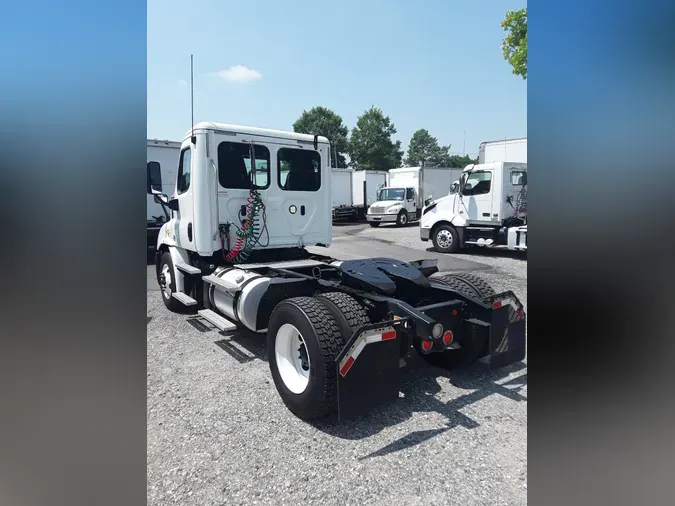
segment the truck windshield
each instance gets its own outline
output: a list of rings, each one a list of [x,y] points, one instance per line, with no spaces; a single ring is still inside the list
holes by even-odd
[[[388,188],[378,191],[377,201],[387,201],[391,200],[402,201],[404,200],[405,193],[405,189],[401,188]]]

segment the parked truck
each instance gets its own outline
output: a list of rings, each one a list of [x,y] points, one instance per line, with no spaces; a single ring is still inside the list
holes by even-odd
[[[347,168],[332,168],[331,171],[332,200],[333,212],[332,216],[334,221],[355,220],[358,215],[358,211],[357,207],[353,205],[352,194],[352,170]]]
[[[396,402],[399,396],[399,378],[401,362],[413,347],[426,361],[448,368],[470,363],[485,357],[492,366],[499,367],[525,358],[525,316],[522,305],[511,290],[497,294],[482,278],[466,273],[439,273],[434,260],[404,262],[389,258],[342,260],[308,252],[306,246],[328,246],[331,242],[331,176],[328,140],[324,137],[210,122],[196,123],[181,144],[176,186],[173,197],[167,197],[148,184],[148,194],[156,196],[174,215],[162,226],[157,243],[156,274],[165,306],[173,312],[192,312],[221,331],[233,331],[239,328],[266,335],[267,357],[275,387],[288,409],[302,419],[320,418],[336,411],[340,419],[364,413],[385,402]]]
[[[173,195],[176,173],[181,142],[152,139],[147,139],[147,171],[148,183],[155,190],[166,195]],[[161,227],[170,217],[156,197],[152,195],[147,195],[147,226],[148,248],[155,248],[159,231]]]
[[[493,162],[484,164],[469,165],[463,170],[457,191],[431,203],[423,209],[420,224],[420,236],[422,241],[432,241],[436,251],[444,253],[454,253],[467,246],[474,246],[515,250],[527,250],[527,163]]]
[[[349,219],[363,219],[369,205],[377,200],[377,191],[387,183],[387,171],[340,169],[332,168],[333,216],[334,221]]]
[[[527,138],[516,138],[482,142],[479,147],[478,163],[483,164],[493,162],[514,162],[527,163]]]
[[[462,169],[433,167],[407,167],[389,170],[387,186],[382,188],[377,192],[377,201],[368,208],[366,218],[371,227],[377,227],[382,223],[394,223],[399,226],[418,221],[421,217],[422,210],[426,202],[431,201],[435,192],[439,197],[449,193],[452,181],[458,178]]]

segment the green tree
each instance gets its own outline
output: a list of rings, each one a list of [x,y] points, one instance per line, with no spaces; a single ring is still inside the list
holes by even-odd
[[[341,117],[328,108],[318,106],[304,112],[293,125],[293,132],[324,136],[331,142],[331,166],[335,166],[336,162],[335,157],[337,152],[337,167],[346,167],[347,163],[344,154],[347,150],[349,145],[348,136],[348,128],[344,125]]]
[[[500,25],[507,33],[501,46],[504,58],[512,66],[513,74],[521,76],[525,81],[527,78],[527,7],[517,11],[509,10]]]
[[[403,154],[400,141],[393,141],[391,137],[397,132],[395,125],[391,121],[389,117],[384,115],[381,109],[373,106],[358,118],[356,127],[352,130],[348,153],[353,167],[364,170],[387,170],[401,166]]]
[[[445,166],[451,168],[463,168],[470,164],[478,164],[478,157],[473,159],[467,155],[452,155],[448,157],[448,162]]]
[[[406,165],[413,167],[422,165],[422,160],[426,166],[448,167],[450,157],[449,152],[450,146],[439,146],[437,138],[433,137],[426,129],[420,129],[414,132],[409,143]]]

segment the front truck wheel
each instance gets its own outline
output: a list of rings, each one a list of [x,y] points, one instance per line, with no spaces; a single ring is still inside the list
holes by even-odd
[[[454,368],[471,364],[484,356],[488,354],[490,328],[464,322],[461,337],[458,341],[461,347],[457,349],[452,349],[442,352],[425,354],[421,352],[418,341],[413,345],[423,359],[432,365],[448,369]],[[436,273],[430,277],[430,280],[441,282],[460,293],[472,298],[482,300],[495,294],[494,290],[484,279],[469,273]]]
[[[455,228],[448,224],[442,224],[434,229],[431,235],[431,237],[435,250],[441,253],[456,253],[459,249],[459,236]]]
[[[184,306],[176,299],[172,296],[176,289],[175,278],[176,272],[169,252],[164,252],[161,256],[158,273],[158,280],[164,303],[168,310],[177,313],[184,311]]]
[[[336,410],[337,406],[337,372],[336,359],[344,345],[340,326],[331,312],[321,300],[309,297],[297,297],[281,301],[272,312],[268,326],[267,339],[268,359],[272,376],[278,392],[287,408],[301,419],[308,420],[322,417]]]

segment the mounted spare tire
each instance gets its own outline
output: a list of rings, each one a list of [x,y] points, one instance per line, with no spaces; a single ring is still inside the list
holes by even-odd
[[[300,418],[306,420],[320,418],[337,410],[337,372],[336,359],[345,344],[340,326],[331,312],[321,300],[309,297],[297,297],[281,301],[272,312],[268,326],[267,339],[268,359],[271,373],[278,392],[287,408]]]

